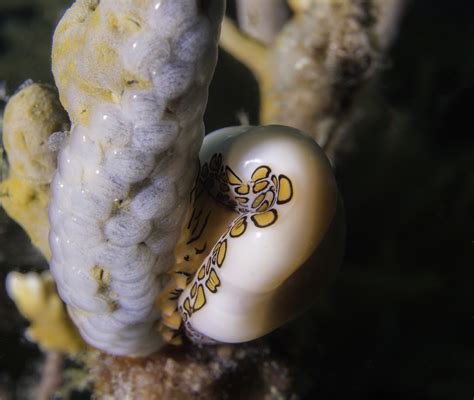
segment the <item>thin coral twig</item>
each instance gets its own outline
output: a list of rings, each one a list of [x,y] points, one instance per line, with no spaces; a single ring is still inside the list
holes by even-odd
[[[37,398],[41,400],[46,400],[52,398],[54,394],[58,389],[60,385],[62,380],[61,376],[61,372],[63,368],[64,359],[62,354],[58,352],[48,352],[46,355],[46,359],[43,366],[43,370],[40,384],[38,388]]]
[[[259,81],[262,81],[265,75],[267,64],[268,52],[266,46],[247,35],[241,32],[238,28],[229,18],[225,18],[223,22],[220,40],[221,47],[250,69]]]

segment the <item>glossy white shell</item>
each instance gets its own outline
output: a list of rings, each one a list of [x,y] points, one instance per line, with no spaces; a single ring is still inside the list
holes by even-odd
[[[236,205],[235,221],[245,219],[246,227],[244,233],[232,234],[235,222],[224,228],[222,235],[202,264],[206,269],[201,273],[197,272],[179,299],[180,309],[190,336],[197,341],[204,341],[208,338],[222,342],[243,342],[262,336],[301,312],[317,298],[321,288],[338,267],[342,257],[344,241],[342,209],[335,180],[330,165],[323,152],[314,141],[295,129],[279,126],[254,127],[235,127],[215,132],[206,137],[201,153],[201,161],[206,171],[218,154],[222,161],[222,177],[216,172],[216,179],[220,184],[203,185],[212,188],[218,186],[233,199],[241,199],[245,203]],[[259,193],[270,199],[270,205],[259,209],[248,204],[261,204]],[[239,195],[239,185],[229,183],[233,179],[251,189],[245,196]],[[229,178],[229,168],[239,179]],[[229,184],[229,189],[223,188],[222,182]]]

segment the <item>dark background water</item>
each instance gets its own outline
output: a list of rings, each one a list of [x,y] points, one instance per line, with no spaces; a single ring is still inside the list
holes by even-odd
[[[337,174],[346,209],[348,234],[345,261],[336,281],[317,307],[270,337],[290,357],[304,357],[306,367],[299,378],[307,399],[474,399],[474,34],[474,5],[471,1],[413,0],[401,26],[400,34],[390,54],[389,62],[363,91],[358,106],[361,116],[352,133],[354,144],[339,154]],[[52,30],[68,2],[63,0],[0,0],[0,81],[5,81],[10,92],[27,78],[45,82],[52,82],[49,62]],[[207,131],[238,123],[237,113],[244,110],[255,123],[258,113],[258,89],[251,73],[222,51],[206,115]],[[39,354],[35,347],[22,339],[19,333],[24,325],[1,287],[0,292],[0,386],[11,388],[19,382],[26,386]],[[0,214],[0,280],[12,269],[29,270],[45,266],[29,247],[27,239],[18,227]]]

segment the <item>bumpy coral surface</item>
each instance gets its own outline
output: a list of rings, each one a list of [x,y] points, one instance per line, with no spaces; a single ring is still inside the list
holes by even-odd
[[[293,0],[288,2],[295,13],[276,36],[271,44],[266,46],[242,34],[231,21],[226,20],[223,26],[222,44],[224,48],[250,68],[259,82],[261,95],[260,120],[262,124],[281,124],[294,127],[312,136],[331,158],[344,133],[345,125],[351,117],[351,109],[357,89],[376,71],[388,39],[382,40],[379,30],[380,14],[387,13],[387,4],[391,1],[375,0]]]
[[[208,85],[215,66],[218,33],[224,5],[224,1],[202,2],[191,0],[169,1],[79,0],[69,9],[56,30],[53,47],[53,71],[63,104],[69,113],[73,126],[70,139],[60,152],[57,172],[52,183],[52,200],[49,211],[52,229],[50,239],[53,255],[51,266],[61,296],[68,305],[70,314],[88,343],[114,354],[145,355],[152,353],[162,345],[157,329],[160,317],[155,301],[168,271],[174,263],[174,250],[187,207],[187,200],[198,171],[198,153],[203,137],[202,119],[207,99]]]
[[[49,226],[47,212],[47,207],[50,195],[50,184],[56,165],[56,154],[48,148],[48,139],[51,134],[57,131],[67,130],[69,126],[67,115],[59,102],[57,92],[51,87],[45,85],[33,84],[22,89],[10,99],[5,110],[3,130],[3,142],[8,156],[9,168],[9,178],[0,184],[1,203],[6,212],[24,228],[30,237],[34,245],[38,247],[48,259],[50,255],[48,240]]]
[[[157,355],[139,359],[101,354],[97,352],[89,353],[87,362],[91,367],[92,374],[97,377],[95,388],[96,395],[102,399],[143,399],[156,400],[163,399],[184,400],[189,399],[210,400],[233,399],[276,400],[293,398],[294,382],[293,372],[284,360],[272,354],[269,347],[262,342],[237,346],[225,345],[220,346],[165,348]]]

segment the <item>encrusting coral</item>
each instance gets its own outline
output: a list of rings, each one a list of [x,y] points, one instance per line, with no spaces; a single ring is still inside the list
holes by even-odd
[[[50,197],[50,183],[56,167],[56,154],[48,147],[48,138],[55,132],[69,130],[69,121],[66,113],[59,102],[57,91],[48,85],[31,84],[22,89],[11,98],[7,104],[4,115],[3,128],[3,143],[8,156],[9,172],[7,179],[0,183],[0,203],[9,216],[19,223],[26,231],[34,244],[49,261],[51,255],[48,242],[49,227],[47,209]]]
[[[3,141],[8,157],[8,177],[0,183],[0,203],[9,216],[21,225],[28,234],[32,242],[49,261],[51,254],[48,241],[49,227],[47,208],[50,198],[50,183],[56,167],[56,153],[49,148],[49,139],[52,133],[66,131],[69,127],[69,121],[66,113],[60,104],[57,91],[51,85],[27,84],[9,100],[5,111],[3,125]],[[17,272],[13,272],[8,275],[6,284],[8,293],[15,302],[23,316],[29,320],[31,325],[27,331],[27,337],[49,351],[58,351],[74,354],[84,348],[84,343],[70,319],[57,292],[55,283],[49,272],[24,274]]]
[[[67,316],[63,303],[57,294],[55,283],[50,273],[46,271],[42,273],[37,273],[31,272],[26,274],[22,274],[17,272],[12,272],[8,275],[6,285],[9,296],[13,299],[22,315],[30,321],[30,327],[26,330],[26,335],[28,339],[39,344],[45,350],[63,352],[70,354],[75,354],[84,349],[85,345],[77,330]]]
[[[142,399],[157,400],[161,399],[184,400],[189,398],[203,400],[237,399],[274,400],[291,398],[295,391],[292,371],[287,361],[272,354],[270,347],[261,341],[255,344],[208,346],[201,348],[195,346],[175,347],[166,348],[154,355],[146,358],[138,358],[118,357],[97,352],[89,352],[86,361],[96,379],[95,394],[102,399]]]

